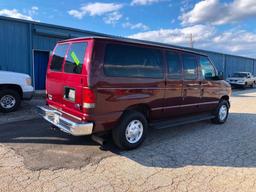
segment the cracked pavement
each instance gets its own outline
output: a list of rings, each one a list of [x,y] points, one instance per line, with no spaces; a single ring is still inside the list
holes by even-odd
[[[256,113],[256,89],[250,89],[242,91],[235,91],[231,99],[232,106],[227,124],[221,125],[213,125],[208,121],[162,130],[151,130],[145,143],[138,149],[131,151],[118,151],[110,142],[107,147],[103,148],[91,141],[89,137],[72,137],[58,131],[50,130],[48,124],[39,119],[28,120],[0,125],[0,192],[17,191],[116,191],[151,191],[196,192],[200,191],[207,192],[223,191],[227,192],[242,191],[240,192],[256,191]]]

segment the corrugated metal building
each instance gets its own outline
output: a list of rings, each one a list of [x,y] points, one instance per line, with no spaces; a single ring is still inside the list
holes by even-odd
[[[45,75],[49,54],[54,47],[57,41],[65,39],[86,36],[99,36],[112,37],[112,36],[104,34],[88,31],[53,25],[29,21],[10,18],[0,16],[0,70],[5,70],[10,71],[21,72],[29,74],[33,77],[33,83],[37,90],[44,89]],[[207,51],[194,49],[195,50],[207,54],[214,62],[219,71],[223,71],[226,76],[236,71],[249,71],[256,75],[256,59],[249,58]]]

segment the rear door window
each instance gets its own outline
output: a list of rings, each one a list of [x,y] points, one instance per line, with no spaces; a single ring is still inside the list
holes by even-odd
[[[182,59],[183,57],[183,63],[184,79],[187,80],[193,80],[197,79],[197,57],[195,55],[189,54],[183,54]]]
[[[68,47],[68,44],[60,44],[55,48],[54,55],[52,56],[52,60],[50,65],[50,69],[53,71],[62,71],[62,67],[64,60],[65,55]]]
[[[64,69],[64,72],[68,73],[81,74],[82,72],[82,68],[84,63],[84,59],[87,46],[87,44],[86,42],[82,42],[80,43],[75,43],[71,44],[71,46],[68,52],[68,53]]]
[[[104,72],[107,76],[126,77],[142,77],[159,78],[163,77],[162,54],[160,50],[149,48],[145,48],[136,46],[126,45],[112,44],[108,44],[105,51],[104,68]]]

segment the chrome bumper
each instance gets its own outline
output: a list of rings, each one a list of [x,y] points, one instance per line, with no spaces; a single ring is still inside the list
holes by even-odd
[[[66,115],[64,115],[60,112],[54,109],[47,106],[38,106],[37,108],[38,114],[44,118],[44,119],[57,127],[62,131],[70,134],[76,136],[88,135],[92,134],[93,128],[93,123],[91,122],[81,122],[74,119],[73,118]]]

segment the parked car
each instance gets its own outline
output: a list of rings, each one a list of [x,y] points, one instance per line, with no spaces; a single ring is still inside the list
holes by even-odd
[[[249,72],[235,72],[237,73],[233,73],[230,77],[227,78],[227,82],[228,82],[233,86],[246,88],[247,87],[253,87],[256,83],[256,78]]]
[[[229,100],[231,93],[231,86],[219,77],[214,66],[206,55],[190,51],[158,45],[153,43],[144,43],[133,40],[119,40],[108,38],[90,37],[61,41],[57,44],[49,61],[46,84],[47,94],[47,106],[40,106],[38,111],[46,120],[63,131],[76,136],[83,135],[99,134],[111,131],[114,142],[120,149],[132,149],[138,147],[146,137],[149,127],[160,129],[192,122],[209,119],[218,124],[224,123],[228,117],[230,105]]]
[[[20,73],[10,72],[4,71],[0,71],[0,112],[11,112],[17,110],[20,105],[22,99],[31,99],[33,95],[34,89],[32,85],[31,84],[31,78],[29,75]]]

